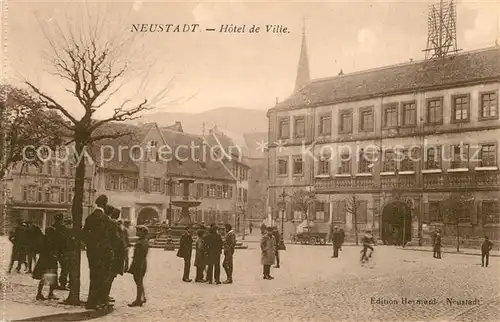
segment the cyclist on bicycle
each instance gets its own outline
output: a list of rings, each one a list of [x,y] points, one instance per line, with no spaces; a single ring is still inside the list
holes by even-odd
[[[374,249],[371,245],[375,245],[375,242],[370,230],[367,230],[366,232],[365,230],[365,234],[362,239],[363,248],[361,252],[362,253],[361,260],[363,262],[368,261],[368,258],[371,257],[371,253],[372,253]],[[369,248],[371,251],[368,257],[367,258],[366,253]]]

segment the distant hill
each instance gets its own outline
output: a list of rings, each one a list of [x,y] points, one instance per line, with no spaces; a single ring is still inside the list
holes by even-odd
[[[206,132],[215,125],[228,130],[228,131],[240,134],[259,132],[268,132],[268,121],[265,110],[259,110],[231,107],[224,107],[193,114],[189,113],[167,112],[162,112],[143,115],[138,121],[141,123],[155,122],[162,126],[172,125],[177,121],[181,121],[184,132],[196,134],[202,134],[203,122],[205,122]]]

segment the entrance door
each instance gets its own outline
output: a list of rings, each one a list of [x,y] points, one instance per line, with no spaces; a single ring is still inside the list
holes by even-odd
[[[389,245],[401,245],[405,244],[411,240],[411,210],[403,201],[394,201],[385,206],[382,213],[382,239],[384,244]]]

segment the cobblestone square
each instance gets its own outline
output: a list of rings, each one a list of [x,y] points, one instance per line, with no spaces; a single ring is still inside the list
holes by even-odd
[[[441,320],[478,321],[497,320],[500,300],[498,265],[498,258],[490,258],[490,268],[480,268],[480,256],[445,255],[442,260],[433,259],[430,252],[405,251],[394,247],[379,246],[375,249],[373,269],[360,266],[358,259],[360,247],[345,246],[337,259],[331,258],[331,247],[290,245],[281,254],[281,268],[272,270],[271,274],[276,278],[271,281],[263,280],[261,275],[260,254],[257,243],[249,243],[249,250],[238,250],[235,255],[235,283],[231,285],[216,285],[185,283],[181,281],[183,261],[173,253],[154,248],[149,255],[149,270],[146,276],[146,293],[148,301],[142,308],[130,308],[126,306],[135,297],[135,286],[130,275],[119,277],[114,283],[112,294],[116,300],[115,310],[111,314],[96,321],[302,321],[364,321]],[[30,301],[34,294],[25,294],[22,290],[33,289],[27,286],[21,287],[14,285],[12,295],[14,301]],[[12,282],[32,286],[36,284],[28,275],[14,274],[9,277]],[[82,271],[82,294],[86,293],[88,285],[88,275],[86,259],[83,252]],[[451,305],[447,303],[447,298],[460,301],[477,299],[481,305]],[[402,297],[411,300],[429,300],[434,304],[403,304]],[[58,291],[62,298],[65,292]],[[222,280],[225,275],[222,269]]]

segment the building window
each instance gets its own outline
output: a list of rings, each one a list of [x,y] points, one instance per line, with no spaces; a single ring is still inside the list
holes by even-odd
[[[47,187],[49,188],[46,188],[45,193],[45,200],[47,203],[51,202],[51,198],[52,194],[51,188]]]
[[[470,106],[469,101],[470,103],[469,95],[458,95],[452,97],[452,122],[468,122],[469,118],[469,108]]]
[[[371,153],[367,153],[363,151],[361,151],[359,157],[359,173],[370,173],[372,172],[373,162],[373,156]]]
[[[443,102],[442,98],[432,98],[434,99],[429,99],[427,102],[427,118],[426,120],[428,124],[441,124],[442,122],[443,108],[442,109]]]
[[[229,197],[229,186],[226,184],[225,183],[222,187],[222,197],[226,199],[230,198]]]
[[[28,201],[28,192],[29,194],[28,188],[27,186],[23,186],[23,198],[22,196],[23,201]]]
[[[216,185],[214,184],[210,184],[209,187],[209,197],[215,198],[213,197],[215,197],[216,189]]]
[[[120,180],[120,189],[121,191],[125,191],[129,189],[128,182],[128,178],[126,177],[121,177]]]
[[[489,92],[487,93],[481,93],[480,98],[480,119],[494,119],[498,117],[498,106],[497,93],[495,92]]]
[[[133,191],[138,189],[138,178],[130,178],[129,182],[130,184],[130,190],[132,190]]]
[[[383,126],[386,128],[397,127],[398,125],[398,103],[392,103],[390,104],[386,104],[383,109]]]
[[[73,201],[73,191],[72,189],[74,188],[70,188],[69,190],[68,188],[68,197],[67,201],[68,203],[72,203]]]
[[[431,222],[442,222],[443,220],[443,218],[440,207],[440,202],[438,201],[430,201],[429,204],[429,218]]]
[[[158,146],[158,142],[154,140],[148,142],[148,146],[154,148],[152,147],[156,148]]]
[[[500,224],[500,209],[498,201],[482,201],[482,214],[484,221],[485,224]]]
[[[415,169],[415,165],[413,160],[416,160],[416,151],[417,150],[414,149],[410,150],[403,150],[402,152],[401,167],[401,171],[414,171]]]
[[[37,202],[43,202],[43,189],[42,187],[38,187],[37,196]]]
[[[119,190],[119,179],[120,179],[118,175],[111,175],[111,190]]]
[[[368,107],[366,108],[362,108],[360,111],[360,131],[369,132],[373,131],[374,129],[374,122],[373,109],[372,107]]]
[[[392,150],[388,150],[384,152],[383,168],[383,172],[395,172],[396,166],[396,162],[394,153]]]
[[[290,122],[288,117],[284,118],[280,118],[279,123],[279,138],[284,139],[289,138],[290,134]]]
[[[344,134],[348,133],[352,133],[352,126],[353,118],[352,111],[350,110],[343,110],[345,111],[340,111],[339,124],[339,133],[344,133]]]
[[[49,175],[53,175],[53,162],[49,160],[48,162],[47,160],[47,174]]]
[[[245,202],[246,204],[247,200],[247,190],[245,189],[243,189],[243,202]]]
[[[322,202],[317,202],[315,206],[316,213],[315,214],[316,221],[324,221],[325,219],[326,209],[327,211],[326,203]]]
[[[302,216],[303,216],[301,211],[297,210],[294,210],[293,213],[293,219],[296,221],[300,221],[302,220]]]
[[[492,166],[496,166],[496,145],[494,144],[483,144],[485,145],[481,145],[480,156],[480,166],[483,167]]]
[[[63,162],[62,161],[59,165],[60,172],[60,176],[65,176],[66,174],[66,164]]]
[[[297,138],[304,138],[305,136],[305,118],[302,116],[298,117],[295,117],[294,120],[294,137]]]
[[[60,190],[60,196],[59,194],[60,200],[58,201],[62,204],[63,203],[65,203],[66,191],[64,187],[63,186]]]
[[[56,203],[54,202],[59,201],[59,188],[55,187],[54,186],[51,190],[51,197],[50,199],[51,203]]]
[[[279,159],[278,160],[278,175],[287,175],[288,171],[288,159],[286,158],[281,158]]]
[[[341,154],[340,165],[338,174],[350,174],[351,172],[351,158],[349,153],[345,152]]]
[[[160,192],[161,186],[161,179],[159,178],[155,178],[154,177],[153,182],[152,192]]]
[[[319,130],[319,134],[322,135],[330,135],[331,133],[331,117],[328,113],[328,115],[324,115],[320,116]]]
[[[451,168],[468,168],[469,156],[469,147],[468,143],[463,145],[458,145],[452,146],[452,155]]]
[[[426,169],[441,169],[441,161],[442,157],[441,150],[441,146],[435,146],[433,147],[429,147],[426,152],[426,159],[425,161]]]
[[[293,157],[293,175],[302,175],[303,173],[303,160],[301,156],[295,156],[297,157]]]
[[[405,126],[412,126],[416,125],[417,113],[415,100],[411,102],[404,102],[402,105],[402,125]]]
[[[200,198],[203,197],[203,183],[197,183],[196,186],[196,198]],[[164,190],[167,191],[169,190]]]
[[[329,175],[330,173],[330,157],[328,156],[321,156],[319,157],[318,166],[318,174],[321,175]]]

